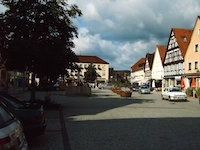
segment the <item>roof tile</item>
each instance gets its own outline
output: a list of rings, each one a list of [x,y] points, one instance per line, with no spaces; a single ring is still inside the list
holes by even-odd
[[[78,58],[78,62],[81,63],[96,63],[105,64],[109,64],[109,63],[100,58],[96,56],[79,56],[81,55],[77,56]]]
[[[183,58],[184,57],[188,46],[190,42],[192,33],[193,31],[194,30],[190,29],[176,28],[172,28],[173,33],[174,32],[177,42],[182,53]]]
[[[143,70],[144,68],[145,62],[145,58],[142,58],[138,60],[131,68],[132,72],[134,72],[139,70]]]
[[[158,50],[161,58],[162,63],[164,63],[165,53],[166,55],[167,46],[163,45],[157,45]]]

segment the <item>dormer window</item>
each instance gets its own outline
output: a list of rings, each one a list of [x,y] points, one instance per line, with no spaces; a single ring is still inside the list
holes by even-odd
[[[183,36],[182,38],[184,42],[187,42],[187,40],[186,36]]]

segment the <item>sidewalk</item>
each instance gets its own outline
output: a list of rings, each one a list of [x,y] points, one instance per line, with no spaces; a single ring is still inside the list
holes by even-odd
[[[54,107],[54,100],[52,100],[53,105],[52,103],[50,106],[50,104],[44,108],[44,113],[45,113],[47,128],[46,126],[45,134],[42,135],[38,137],[28,138],[27,140],[29,145],[29,149],[32,150],[66,150],[68,140],[66,136],[66,130],[61,107],[55,103],[56,104]],[[9,88],[8,93],[17,97],[21,99],[22,100],[28,101],[30,98],[30,91],[26,91],[21,88],[17,88],[19,89],[10,89]],[[36,99],[44,100],[45,97],[48,93],[44,91],[36,91]],[[50,93],[52,95],[53,93],[53,98],[57,97],[63,93],[59,91],[54,91]]]

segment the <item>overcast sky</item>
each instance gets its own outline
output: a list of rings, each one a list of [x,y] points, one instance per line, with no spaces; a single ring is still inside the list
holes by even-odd
[[[79,38],[74,40],[76,46],[74,52],[78,55],[94,55],[99,57],[108,62],[110,67],[112,67],[116,70],[130,70],[131,66],[137,62],[141,57],[145,57],[147,52],[154,52],[157,44],[163,45],[167,45],[168,40],[171,28],[188,28],[193,29],[197,16],[200,16],[200,0],[175,0],[171,1],[167,0],[68,0],[69,4],[73,3],[78,5],[78,7],[82,10],[83,16],[73,21],[78,26]],[[2,10],[1,6],[0,10]]]
[[[197,16],[200,16],[200,1],[194,0],[175,0],[171,1],[167,0],[68,0],[69,4],[73,3],[78,5],[78,6],[82,11],[83,15],[81,18],[77,18],[74,22],[78,25],[79,38],[74,40],[76,47],[74,50],[77,55],[95,55],[109,62],[109,66],[114,68],[116,70],[130,70],[131,66],[138,61],[141,57],[145,57],[147,52],[154,52],[157,44],[163,45],[167,45],[168,40],[171,28],[186,28],[193,29]]]

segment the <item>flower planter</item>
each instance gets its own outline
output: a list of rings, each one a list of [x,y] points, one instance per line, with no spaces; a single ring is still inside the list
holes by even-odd
[[[131,97],[132,93],[133,92],[121,91],[120,92],[120,96],[123,97]]]

